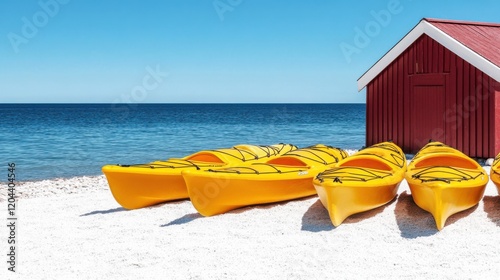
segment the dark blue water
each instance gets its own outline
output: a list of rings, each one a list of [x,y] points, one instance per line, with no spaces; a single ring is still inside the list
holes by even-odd
[[[121,163],[125,164],[140,163],[172,157],[181,157],[200,150],[228,147],[239,144],[258,144],[291,143],[301,147],[321,143],[348,149],[358,149],[365,144],[365,104],[139,104],[0,104],[0,166],[7,168],[7,162],[15,162],[17,167],[16,175],[19,180],[33,180],[101,174],[101,165]],[[0,181],[6,181],[0,174]]]

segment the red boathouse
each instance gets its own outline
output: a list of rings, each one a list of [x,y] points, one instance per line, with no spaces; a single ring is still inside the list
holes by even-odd
[[[472,157],[484,158],[493,157],[500,152],[500,24],[456,21],[432,19],[423,19],[416,26],[362,76],[358,79],[358,89],[367,88],[366,113],[366,144],[370,145],[391,139],[407,153],[415,153],[431,139],[441,141],[460,150]]]

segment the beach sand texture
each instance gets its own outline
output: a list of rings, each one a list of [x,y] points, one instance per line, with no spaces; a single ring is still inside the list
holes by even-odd
[[[500,272],[500,198],[494,185],[490,181],[483,198],[478,206],[450,217],[444,229],[438,233],[431,215],[414,204],[406,181],[401,184],[398,197],[386,206],[350,217],[337,228],[332,225],[327,212],[316,196],[294,201],[244,208],[221,215],[206,218],[199,215],[187,199],[132,211],[125,210],[113,199],[104,176],[30,182],[18,185],[17,273],[9,272],[5,263],[7,247],[7,227],[1,226],[3,264],[0,279],[80,279],[333,279],[365,279],[369,278],[398,279],[498,279]],[[3,188],[0,198],[2,217],[7,217],[6,192]]]

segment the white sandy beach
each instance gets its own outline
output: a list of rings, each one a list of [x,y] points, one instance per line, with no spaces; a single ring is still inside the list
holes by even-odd
[[[414,204],[405,181],[401,184],[398,197],[388,205],[348,218],[340,227],[334,228],[317,196],[284,203],[244,208],[222,215],[206,218],[199,215],[188,200],[174,202],[132,211],[123,210],[113,199],[104,176],[23,183],[17,187],[18,200],[17,255],[16,273],[7,272],[6,261],[8,228],[2,225],[0,232],[2,242],[0,247],[3,258],[0,279],[75,279],[142,279],[362,279],[374,278],[393,279],[498,279],[500,272],[500,198],[494,185],[490,181],[483,199],[478,206],[451,217],[442,231],[437,232],[432,216]],[[6,191],[2,188],[0,209],[5,222],[7,216]]]

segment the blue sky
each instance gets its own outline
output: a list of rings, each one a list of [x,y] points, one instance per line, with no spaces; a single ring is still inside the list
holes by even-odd
[[[455,1],[399,0],[364,1],[223,0],[187,0],[141,1],[51,0],[29,1],[5,0],[0,4],[0,103],[15,102],[80,102],[95,103],[132,102],[160,103],[175,102],[301,102],[308,103],[365,102],[365,92],[358,93],[356,81],[375,62],[424,17],[493,22],[500,22],[500,1]],[[359,36],[366,36],[367,40],[359,42]]]

